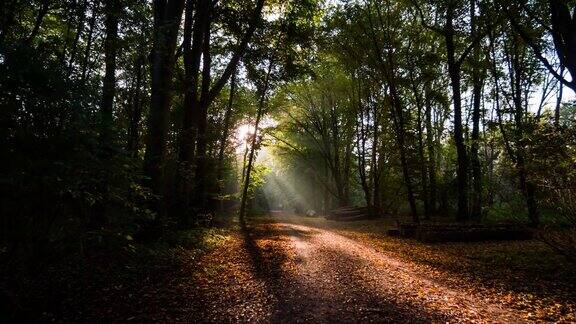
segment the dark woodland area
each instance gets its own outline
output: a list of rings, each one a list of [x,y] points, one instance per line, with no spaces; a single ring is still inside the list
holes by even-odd
[[[4,0],[0,5],[0,322],[247,322],[280,323],[309,322],[576,322],[576,0]]]

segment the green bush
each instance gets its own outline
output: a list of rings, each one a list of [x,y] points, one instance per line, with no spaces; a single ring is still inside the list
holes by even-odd
[[[141,164],[122,149],[122,145],[115,135],[104,141],[97,113],[92,107],[97,107],[96,100],[84,94],[95,93],[88,82],[85,86],[66,75],[67,68],[58,59],[39,49],[16,47],[8,49],[3,48],[0,64],[0,246],[0,258],[14,264],[34,264],[86,249],[86,245],[125,244],[136,233],[141,225],[153,219],[155,215],[144,206],[154,198],[148,189],[142,185]]]

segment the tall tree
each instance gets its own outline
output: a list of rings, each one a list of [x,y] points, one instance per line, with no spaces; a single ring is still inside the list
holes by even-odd
[[[228,102],[224,116],[223,125],[222,124],[223,130],[219,143],[220,142],[218,153],[217,179],[220,183],[222,180],[224,168],[224,154],[226,149],[228,145],[228,138],[231,125],[230,123],[233,111],[234,102],[234,98],[236,90],[237,84],[237,71],[232,76],[230,80],[230,91],[229,95]]]
[[[538,8],[531,8],[529,3],[500,0],[498,2],[508,18],[512,26],[522,39],[532,50],[534,54],[552,75],[564,85],[576,92],[576,33],[573,32],[576,28],[576,7],[573,2],[566,0],[547,0],[547,6],[549,23],[540,23],[547,20],[538,16],[539,12]],[[541,38],[535,37],[533,31],[539,28],[544,28],[551,36],[557,59],[561,69],[566,68],[573,79],[569,82],[559,70],[547,58],[545,49],[542,44]],[[535,2],[536,7],[541,2]],[[539,24],[534,24],[535,20]]]
[[[153,46],[151,56],[151,89],[150,110],[148,120],[148,135],[144,165],[145,172],[149,178],[150,184],[156,194],[163,194],[163,173],[162,169],[166,151],[166,144],[168,129],[170,106],[172,96],[171,89],[177,38],[184,7],[184,0],[154,0],[153,5],[154,24],[153,31]]]
[[[481,44],[479,42],[474,45],[470,59],[471,71],[472,95],[472,126],[470,156],[473,185],[472,184],[473,192],[470,207],[470,215],[472,219],[477,219],[481,218],[483,189],[482,188],[482,169],[479,152],[480,148],[480,135],[481,111],[483,87],[485,79],[485,70],[484,57],[481,53]],[[477,12],[481,13],[482,8],[478,8],[478,4],[477,0],[470,0],[470,33],[473,35],[478,33],[479,24]]]
[[[221,91],[235,70],[260,22],[265,0],[257,0],[249,24],[237,43],[225,68],[218,79],[212,82],[211,77],[211,48],[210,44],[212,15],[214,11],[214,2],[209,0],[201,0],[196,2],[188,1],[186,12],[184,39],[184,56],[186,76],[185,81],[184,118],[181,135],[179,159],[180,167],[186,174],[191,167],[195,167],[194,178],[195,184],[191,183],[191,178],[181,177],[184,182],[180,187],[179,199],[187,201],[189,196],[193,194],[193,204],[196,209],[205,210],[208,197],[207,188],[208,179],[207,158],[207,119],[209,106]],[[200,70],[201,59],[203,65]]]
[[[248,189],[250,184],[251,174],[255,160],[255,155],[257,151],[258,138],[259,138],[258,132],[261,120],[264,114],[265,107],[272,69],[274,65],[274,58],[270,58],[269,61],[267,71],[261,87],[258,91],[259,93],[259,99],[256,118],[254,125],[254,132],[250,138],[250,149],[246,166],[245,175],[243,178],[242,192],[239,213],[239,217],[242,223],[244,220],[248,195]]]
[[[400,22],[399,14],[400,12],[398,5],[394,6],[386,4],[384,13],[378,4],[376,4],[371,1],[367,13],[367,26],[363,26],[371,36],[373,45],[371,48],[376,56],[380,72],[385,81],[385,88],[387,92],[387,104],[395,130],[403,177],[407,193],[412,218],[415,223],[419,223],[419,218],[416,203],[411,168],[410,170],[407,144],[407,128],[409,115],[406,111],[400,87],[400,76],[397,49],[392,46],[386,46],[383,44],[398,44],[396,37],[398,34],[395,30],[398,26]]]
[[[105,128],[109,128],[112,124],[114,99],[116,91],[116,65],[119,40],[118,34],[119,22],[119,17],[122,9],[118,0],[107,0],[104,2],[105,20],[105,41],[104,45],[105,65],[105,73],[103,83],[101,109],[102,121]]]
[[[138,54],[134,63],[134,76],[133,87],[131,95],[132,102],[128,107],[128,117],[129,121],[128,128],[128,136],[126,149],[135,157],[138,156],[140,132],[140,124],[142,117],[144,103],[143,102],[143,86],[146,80],[145,75],[146,67],[144,54]]]
[[[530,177],[529,166],[528,146],[526,140],[528,127],[531,121],[528,109],[529,102],[527,94],[531,92],[537,83],[539,76],[536,62],[528,54],[528,49],[516,34],[509,32],[504,34],[501,44],[501,58],[495,48],[498,46],[496,37],[491,37],[492,70],[496,95],[496,112],[498,116],[498,122],[507,154],[514,164],[518,176],[519,186],[525,200],[531,225],[535,226],[539,225],[539,214],[536,196],[536,186]],[[508,83],[500,83],[501,74],[507,78]],[[511,109],[504,109],[501,104],[501,100]],[[500,70],[498,66],[500,61],[503,66]],[[506,113],[511,118],[507,123]]]
[[[464,135],[465,131],[463,123],[462,108],[462,66],[472,51],[485,36],[488,29],[487,27],[480,28],[475,26],[473,33],[465,33],[463,37],[461,32],[455,22],[460,18],[459,14],[462,10],[462,5],[459,1],[451,0],[441,3],[435,3],[437,9],[443,11],[440,13],[444,18],[444,22],[440,25],[432,25],[427,22],[426,15],[418,1],[414,0],[412,2],[416,7],[421,19],[423,26],[443,36],[445,44],[446,55],[451,88],[452,92],[452,100],[454,115],[454,137],[457,155],[457,178],[458,208],[457,219],[461,221],[467,220],[470,216],[469,211],[468,179],[469,163],[468,151]],[[464,43],[464,48],[459,51],[458,45]]]

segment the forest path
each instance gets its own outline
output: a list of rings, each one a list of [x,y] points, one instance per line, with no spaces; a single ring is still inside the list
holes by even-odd
[[[244,230],[244,242],[237,247],[235,256],[223,257],[236,264],[235,275],[217,278],[225,293],[206,294],[204,301],[215,306],[205,308],[208,314],[202,314],[203,320],[211,321],[292,322],[459,322],[465,321],[498,322],[522,322],[523,316],[496,304],[490,304],[481,293],[475,294],[462,290],[456,290],[413,268],[412,264],[393,257],[371,246],[328,229],[305,225],[293,220],[284,223],[281,218],[276,222],[252,226]]]

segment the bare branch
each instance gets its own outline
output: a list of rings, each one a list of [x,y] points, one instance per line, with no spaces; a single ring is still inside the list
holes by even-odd
[[[576,92],[576,80],[573,80],[570,82],[560,75],[548,60],[544,56],[540,48],[528,34],[520,24],[515,18],[508,8],[500,3],[500,5],[509,19],[514,29],[519,35],[526,44],[531,48],[538,59],[548,70],[551,74],[563,84],[570,88]]]

